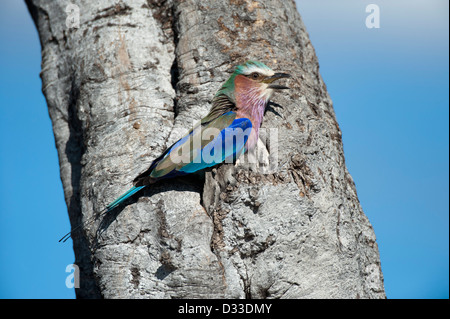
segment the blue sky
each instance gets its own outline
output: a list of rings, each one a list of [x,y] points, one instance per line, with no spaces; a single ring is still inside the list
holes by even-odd
[[[448,0],[417,1],[309,0],[296,2],[320,61],[321,72],[331,97],[342,132],[347,166],[355,181],[362,206],[375,229],[388,298],[449,298],[449,83]],[[74,261],[71,241],[61,245],[57,240],[70,228],[65,205],[52,129],[39,77],[41,56],[37,33],[24,4],[17,0],[3,0],[0,5],[0,183],[0,298],[74,298],[74,291],[65,287],[66,266]],[[366,7],[370,2],[380,6],[380,29],[369,29],[365,27]]]

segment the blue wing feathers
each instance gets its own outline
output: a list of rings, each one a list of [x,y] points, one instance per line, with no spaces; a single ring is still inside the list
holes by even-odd
[[[228,127],[220,131],[220,134],[209,143],[198,153],[198,157],[191,163],[189,163],[180,169],[180,172],[191,173],[210,167],[214,166],[225,161],[232,162],[236,157],[242,153],[249,136],[252,127],[251,120],[244,118],[240,118],[234,120]]]

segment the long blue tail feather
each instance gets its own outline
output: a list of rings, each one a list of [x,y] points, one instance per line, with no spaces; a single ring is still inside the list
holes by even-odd
[[[119,205],[124,201],[133,195],[140,190],[146,186],[140,186],[136,187],[134,186],[111,203],[106,207],[108,213],[110,211]]]
[[[107,214],[127,199],[133,195],[146,186],[141,186],[137,187],[133,187],[119,197],[108,205],[107,205],[105,209],[100,212],[100,215]],[[89,224],[90,223],[94,221],[98,216],[99,215],[97,215],[90,218],[87,222],[79,224],[68,233],[59,240],[59,242],[64,242],[68,240],[72,235],[73,232],[78,229],[83,225]]]

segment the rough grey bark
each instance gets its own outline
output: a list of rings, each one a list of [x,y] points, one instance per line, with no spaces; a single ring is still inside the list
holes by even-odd
[[[200,176],[168,181],[151,187],[103,220],[99,220],[73,235],[75,257],[81,271],[81,288],[75,290],[79,298],[385,298],[379,255],[374,232],[359,203],[353,181],[345,166],[341,134],[328,93],[320,75],[318,61],[294,1],[270,0],[264,1],[242,0],[218,1],[196,0],[71,1],[80,7],[80,27],[71,29],[66,26],[66,2],[26,0],[39,33],[42,47],[42,83],[52,121],[66,201],[72,226],[85,221],[130,187],[134,177],[146,169],[153,159],[207,112],[214,94],[236,65],[250,58],[262,61],[277,71],[288,71],[294,76],[288,83],[292,90],[274,96],[262,128],[278,128],[278,170],[270,174],[230,164],[215,168]]]

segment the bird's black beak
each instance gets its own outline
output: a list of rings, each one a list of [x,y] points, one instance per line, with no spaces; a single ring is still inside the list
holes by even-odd
[[[275,73],[274,75],[263,80],[263,82],[269,84],[268,87],[269,88],[278,90],[285,89],[289,89],[289,87],[285,87],[287,86],[273,84],[273,82],[282,78],[288,78],[292,77],[288,74],[286,73]]]

